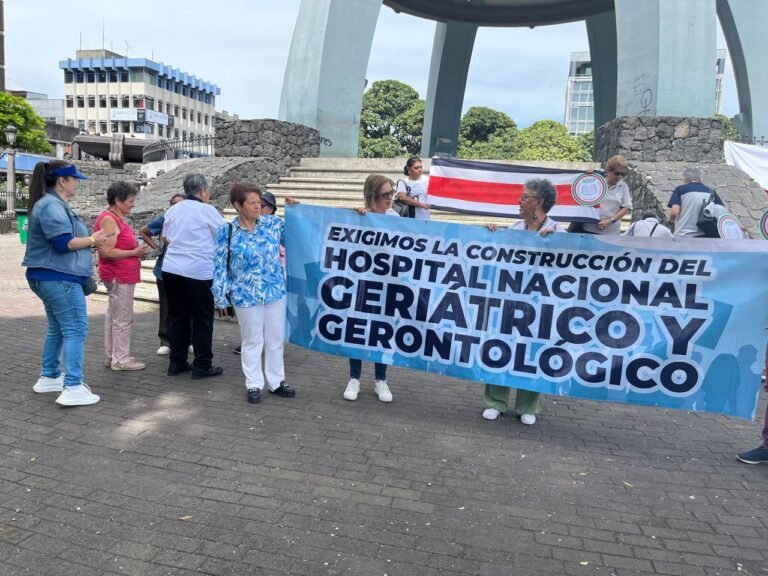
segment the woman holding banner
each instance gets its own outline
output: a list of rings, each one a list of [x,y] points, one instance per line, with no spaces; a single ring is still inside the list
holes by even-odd
[[[604,199],[600,202],[599,211],[599,221],[595,223],[584,223],[578,231],[593,234],[606,235],[620,235],[621,220],[625,215],[631,212],[633,207],[631,195],[628,186],[623,179],[628,169],[627,159],[620,155],[615,155],[606,161],[605,172],[605,178],[608,188]]]
[[[377,214],[384,214],[394,216],[400,216],[392,207],[395,191],[393,182],[386,176],[375,174],[369,174],[364,184],[364,192],[365,208],[355,210],[363,216],[369,212]],[[360,388],[360,379],[362,371],[362,360],[349,358],[350,378],[343,395],[346,400],[353,401],[357,399]],[[376,362],[374,366],[375,378],[375,384],[374,388],[379,400],[387,403],[392,401],[393,397],[386,381],[386,364]]]
[[[545,179],[533,179],[527,181],[522,195],[519,202],[521,220],[512,225],[509,229],[537,232],[544,236],[554,232],[566,232],[565,228],[558,222],[549,217],[548,213],[556,203],[557,193],[552,183]],[[496,420],[507,410],[509,398],[510,387],[485,384],[484,391],[484,396],[486,407],[482,414],[483,418],[489,420]],[[540,410],[540,393],[526,390],[518,389],[516,395],[514,412],[519,415],[522,423],[526,425],[533,425],[536,421],[536,416]],[[495,225],[489,225],[490,230],[496,230]]]

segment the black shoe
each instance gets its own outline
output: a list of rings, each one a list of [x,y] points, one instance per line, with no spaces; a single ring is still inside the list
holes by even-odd
[[[234,354],[241,355],[241,346],[237,346],[233,351]]]
[[[286,385],[283,381],[278,388],[274,390],[269,390],[270,394],[275,394],[281,397],[287,398],[291,398],[295,396],[295,390]]]
[[[167,370],[167,376],[174,376],[179,374],[185,372],[191,371],[193,368],[191,364],[185,362],[184,364],[180,364],[170,363]]]
[[[224,370],[220,367],[215,367],[212,366],[207,368],[192,367],[192,379],[201,379],[205,378],[218,376],[222,374]]]
[[[248,389],[247,394],[247,401],[250,403],[261,403],[261,390],[257,388],[251,388],[253,389]]]

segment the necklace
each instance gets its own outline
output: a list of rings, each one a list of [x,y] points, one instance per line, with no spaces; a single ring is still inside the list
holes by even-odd
[[[536,231],[540,231],[546,221],[546,215],[545,217],[541,222],[536,229]],[[525,230],[528,231],[529,229],[528,223],[526,222],[525,226]]]

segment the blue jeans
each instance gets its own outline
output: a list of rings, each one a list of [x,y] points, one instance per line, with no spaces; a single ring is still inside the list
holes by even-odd
[[[63,352],[63,366],[65,374],[64,387],[77,386],[82,384],[84,348],[88,332],[88,325],[86,304],[82,286],[76,283],[64,281],[48,281],[28,280],[30,288],[43,302],[48,322],[47,333],[42,352],[41,375],[55,379],[62,373],[60,360]]]
[[[362,370],[362,361],[357,359],[349,358],[350,378],[360,379]],[[382,363],[374,363],[375,380],[386,380],[387,365]]]

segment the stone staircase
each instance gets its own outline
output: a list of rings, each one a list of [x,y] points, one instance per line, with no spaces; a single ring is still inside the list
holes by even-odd
[[[367,176],[372,173],[384,174],[394,181],[404,178],[403,169],[406,159],[324,158],[303,158],[299,165],[291,168],[288,176],[280,178],[279,182],[267,186],[267,190],[275,195],[278,202],[278,216],[284,216],[284,198],[291,197],[302,203],[341,208],[363,207],[363,185]],[[142,262],[141,283],[136,287],[135,300],[140,306],[157,306],[157,292],[153,272],[154,260]],[[445,222],[480,225],[491,223],[507,225],[511,222],[508,218],[493,218],[432,210],[432,219]],[[587,170],[598,168],[597,163],[525,162],[529,165]],[[227,208],[222,215],[229,221],[237,215],[233,208]],[[431,163],[430,159],[424,159],[424,173],[428,176]],[[96,297],[105,297],[105,290],[101,285]],[[629,226],[627,218],[622,227]]]

